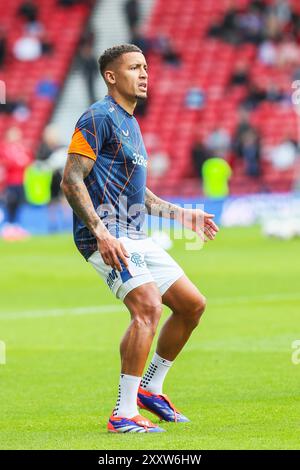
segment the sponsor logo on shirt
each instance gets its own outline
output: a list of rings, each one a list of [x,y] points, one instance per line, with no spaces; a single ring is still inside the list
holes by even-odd
[[[133,162],[133,164],[144,166],[146,169],[148,163],[145,157],[142,155],[135,153],[133,153],[133,156],[134,158],[132,162]]]

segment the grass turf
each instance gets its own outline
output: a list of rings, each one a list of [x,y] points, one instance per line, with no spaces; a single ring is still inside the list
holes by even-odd
[[[208,298],[208,307],[202,321],[167,377],[164,390],[183,413],[192,419],[190,424],[162,423],[167,432],[162,435],[111,435],[106,432],[107,419],[115,403],[119,376],[119,342],[128,323],[128,314],[89,265],[76,252],[70,236],[40,237],[12,244],[0,242],[1,269],[0,274],[0,339],[7,344],[7,364],[0,366],[0,449],[9,449],[269,449],[300,449],[299,432],[300,398],[299,389],[300,365],[291,364],[292,342],[300,338],[299,307],[300,244],[298,240],[288,242],[262,239],[258,228],[245,229],[223,229],[216,240],[200,251],[186,251],[182,240],[176,241],[171,253],[183,267],[188,275]],[[100,309],[83,314],[85,307],[100,305]],[[156,423],[159,419],[145,412]],[[83,307],[83,311],[71,309]]]

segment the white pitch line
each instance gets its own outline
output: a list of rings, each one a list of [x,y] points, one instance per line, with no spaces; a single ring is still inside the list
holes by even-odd
[[[112,304],[110,305],[105,305],[93,306],[81,307],[49,309],[28,311],[10,312],[0,313],[0,319],[14,319],[33,318],[50,317],[54,317],[68,315],[74,315],[97,314],[116,313],[121,311],[125,311],[125,305],[116,305]]]
[[[113,304],[94,306],[47,309],[22,311],[16,312],[0,312],[0,320],[11,320],[27,318],[34,318],[53,317],[69,315],[103,314],[110,314],[114,313],[127,312],[126,307],[121,303],[119,304]],[[242,304],[253,302],[271,302],[289,300],[300,300],[300,292],[294,292],[296,293],[282,294],[267,294],[259,296],[248,296],[232,297],[214,298],[208,299],[208,305],[216,306]]]

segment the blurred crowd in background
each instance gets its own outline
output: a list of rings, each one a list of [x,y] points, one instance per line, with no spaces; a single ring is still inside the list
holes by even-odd
[[[13,124],[1,134],[0,158],[0,198],[6,209],[6,223],[2,227],[2,237],[9,239],[21,238],[28,235],[18,224],[18,210],[24,201],[33,205],[54,205],[63,201],[60,189],[60,182],[65,161],[67,148],[61,142],[58,130],[51,123],[44,129],[39,148],[34,152],[23,140],[23,125],[30,125],[31,112],[30,101],[22,90],[12,97],[8,88],[6,99],[0,106],[0,118],[5,115],[11,116]],[[230,91],[231,87],[243,87],[246,91],[239,103],[237,124],[232,134],[216,122],[215,128],[204,137],[200,129],[196,134],[188,156],[194,176],[198,178],[204,195],[222,198],[229,194],[229,181],[235,169],[235,162],[242,162],[244,173],[253,179],[261,179],[262,141],[260,129],[251,123],[251,114],[264,103],[268,102],[292,108],[291,94],[279,87],[275,80],[271,80],[266,87],[252,80],[248,64],[241,59],[233,69],[226,88]],[[207,37],[238,47],[245,44],[254,44],[259,63],[274,69],[283,69],[289,73],[291,83],[300,79],[300,14],[295,11],[288,0],[275,0],[270,3],[263,0],[252,0],[246,8],[239,8],[239,2],[228,2],[228,6],[222,19],[212,17]],[[0,72],[5,69],[8,56],[10,60],[34,63],[42,56],[52,56],[55,52],[55,45],[39,16],[39,1],[26,0],[19,3],[15,13],[23,22],[23,32],[9,49],[7,42],[7,28],[0,23]],[[153,37],[146,33],[141,23],[140,0],[124,0],[123,9],[124,19],[127,23],[131,42],[141,48],[147,58],[150,54],[159,56],[166,67],[171,67],[175,71],[184,66],[183,55],[177,49],[172,39],[162,29]],[[88,23],[83,30],[78,42],[75,66],[84,76],[89,101],[88,105],[97,99],[95,80],[99,73],[97,60],[99,52],[94,47],[94,32]],[[286,135],[278,144],[268,149],[266,157],[277,170],[295,169],[295,188],[299,185],[300,175],[297,169],[299,165],[299,142],[294,135]],[[162,148],[160,136],[146,133],[144,137],[150,160],[150,174],[154,179],[167,177],[173,156]],[[50,69],[44,77],[36,83],[34,91],[36,99],[45,99],[55,103],[60,93],[60,85],[53,77]],[[205,113],[207,99],[206,91],[193,82],[186,92],[182,108]],[[137,103],[136,118],[145,118],[151,105],[151,86],[149,100]],[[69,9],[81,3],[88,4],[91,9],[95,2],[80,0],[57,0],[57,6]],[[262,177],[260,190],[267,190]]]

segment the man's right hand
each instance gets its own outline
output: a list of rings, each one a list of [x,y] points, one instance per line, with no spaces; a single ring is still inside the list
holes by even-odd
[[[109,265],[113,268],[115,268],[120,272],[122,271],[121,260],[127,268],[128,264],[128,259],[130,256],[126,250],[124,246],[118,239],[113,237],[107,230],[97,238],[98,249],[102,257],[105,264]]]

